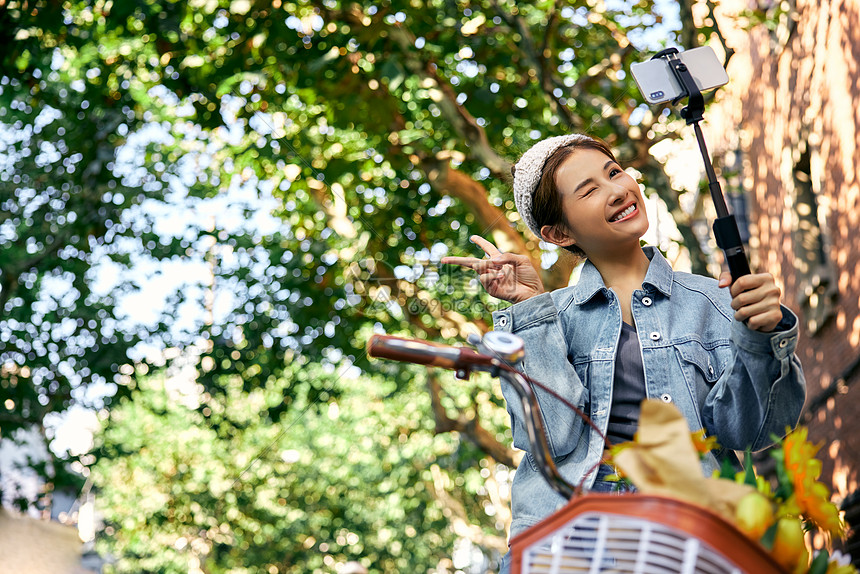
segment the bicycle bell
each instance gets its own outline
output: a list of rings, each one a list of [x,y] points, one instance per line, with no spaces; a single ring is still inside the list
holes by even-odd
[[[519,337],[510,333],[499,331],[490,331],[485,334],[481,342],[484,347],[489,353],[498,358],[512,364],[522,360],[525,354],[523,340]]]

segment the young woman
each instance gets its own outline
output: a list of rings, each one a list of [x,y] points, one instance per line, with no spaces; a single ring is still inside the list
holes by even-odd
[[[727,455],[730,450],[761,450],[796,424],[805,400],[805,381],[795,352],[798,318],[780,303],[780,291],[769,273],[747,275],[733,282],[728,272],[718,280],[674,271],[656,248],[639,246],[648,224],[639,184],[623,170],[606,144],[582,134],[547,138],[526,152],[513,170],[516,209],[532,231],[545,240],[587,257],[577,284],[548,293],[527,257],[500,251],[480,236],[472,237],[489,258],[447,257],[441,261],[474,269],[487,292],[514,305],[493,314],[495,329],[515,333],[525,340],[524,371],[582,409],[613,443],[631,440],[637,426],[641,400],[652,397],[675,404],[687,419],[691,430],[703,429],[715,436]],[[604,479],[612,471],[603,465],[586,476],[603,458],[603,439],[555,397],[536,389],[551,450],[558,469],[568,481],[598,491],[612,488]],[[513,480],[511,538],[543,519],[566,501],[546,484],[536,468],[514,391],[503,388],[512,422],[514,447],[527,451]],[[719,467],[719,451],[702,461],[706,477]],[[507,571],[508,556],[501,571]]]

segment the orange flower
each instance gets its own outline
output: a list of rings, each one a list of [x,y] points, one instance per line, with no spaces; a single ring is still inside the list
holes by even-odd
[[[792,477],[803,477],[810,476],[813,480],[817,479],[821,471],[821,462],[814,457],[822,445],[814,445],[808,442],[808,429],[804,427],[798,427],[795,431],[788,434],[783,441],[783,447],[786,470],[790,473]]]
[[[701,429],[691,433],[692,442],[700,456],[702,456],[719,447],[715,436],[707,437],[705,429]]]
[[[605,463],[613,467],[615,474],[607,476],[607,480],[611,482],[617,482],[627,477],[624,474],[618,467],[614,460],[615,456],[626,449],[636,445],[636,435],[634,435],[634,441],[621,443],[613,445],[609,448],[609,455],[603,459]]]
[[[804,514],[822,528],[832,535],[842,537],[844,527],[840,518],[838,509],[835,504],[829,501],[829,492],[826,486],[818,482],[812,481],[806,481],[800,486],[795,484],[795,493],[799,502],[805,509]]]
[[[821,445],[813,445],[807,441],[808,429],[800,427],[785,437],[783,444],[785,467],[793,486],[793,500],[786,501],[788,507],[795,507],[807,518],[832,535],[842,536],[843,532],[843,525],[840,519],[838,508],[830,502],[828,488],[817,480],[821,472],[822,463],[814,457]]]

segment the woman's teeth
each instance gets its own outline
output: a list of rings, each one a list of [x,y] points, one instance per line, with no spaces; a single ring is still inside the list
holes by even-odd
[[[636,209],[635,204],[634,204],[629,207],[620,213],[611,220],[613,222],[618,221],[629,215],[633,213]]]

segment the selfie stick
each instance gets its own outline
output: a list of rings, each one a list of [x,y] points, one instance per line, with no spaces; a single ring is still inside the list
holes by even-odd
[[[700,150],[702,154],[708,179],[708,185],[717,215],[713,228],[717,245],[723,250],[733,281],[744,275],[751,274],[735,216],[729,213],[721,187],[714,170],[699,123],[703,119],[704,99],[687,67],[679,57],[677,48],[669,48],[656,54],[652,59],[662,58],[666,59],[675,76],[680,83],[685,94],[675,99],[672,103],[676,103],[685,97],[689,97],[688,105],[681,110],[680,114],[688,125],[693,125]]]

